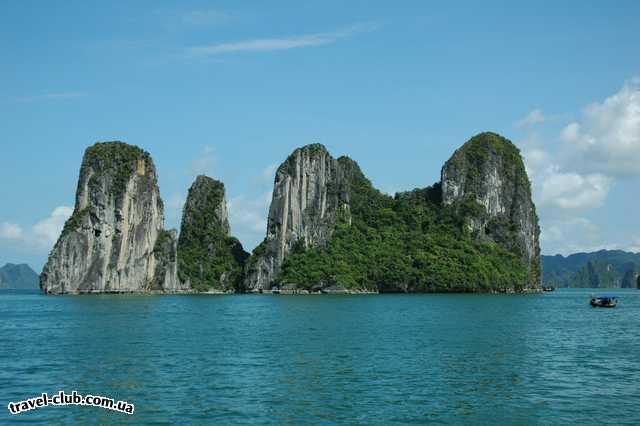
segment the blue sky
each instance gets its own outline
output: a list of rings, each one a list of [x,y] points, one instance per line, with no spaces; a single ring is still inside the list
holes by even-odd
[[[79,166],[84,149],[95,141],[120,140],[141,146],[152,154],[158,168],[168,227],[178,227],[185,193],[195,175],[202,172],[226,182],[233,231],[250,250],[263,237],[274,169],[295,147],[314,142],[324,143],[335,156],[346,154],[355,159],[378,188],[389,193],[429,185],[438,180],[442,163],[471,136],[486,129],[501,133],[520,146],[531,175],[543,231],[542,250],[546,255],[610,247],[640,251],[637,190],[640,172],[640,2],[601,2],[429,2],[323,1],[241,2],[223,1],[187,2],[0,1],[0,112],[2,132],[0,232],[0,262],[27,262],[39,270],[73,204]]]

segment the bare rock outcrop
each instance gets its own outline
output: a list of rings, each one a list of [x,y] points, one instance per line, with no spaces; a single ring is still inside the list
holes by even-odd
[[[160,291],[174,292],[188,289],[176,279],[175,233],[164,231],[164,219],[163,206],[158,187],[156,170],[150,154],[137,147],[120,142],[105,142],[93,145],[85,151],[76,192],[75,207],[51,253],[40,277],[40,287],[44,292],[57,294],[66,293],[137,292]]]
[[[346,178],[347,168],[343,167],[341,162],[333,158],[322,144],[311,144],[295,150],[277,170],[274,183],[274,188],[268,218],[266,238],[256,249],[247,266],[244,287],[245,291],[256,291],[270,289],[285,258],[297,244],[305,248],[323,246],[330,240],[333,233],[338,212],[349,214],[349,179]]]

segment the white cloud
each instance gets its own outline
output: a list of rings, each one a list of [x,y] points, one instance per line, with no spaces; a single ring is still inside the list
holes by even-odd
[[[7,222],[3,222],[0,226],[0,238],[11,240],[19,240],[23,238],[23,230],[19,225]]]
[[[613,179],[601,174],[594,174],[582,175],[571,172],[567,173],[559,172],[554,170],[543,177],[539,186],[540,204],[544,206],[553,206],[563,209],[582,210],[589,209],[601,206],[606,199]]]
[[[237,52],[247,52],[285,50],[299,48],[331,44],[339,40],[364,32],[372,31],[377,29],[377,25],[369,23],[367,24],[356,24],[349,27],[331,32],[310,34],[304,35],[281,38],[266,38],[245,40],[236,42],[223,43],[192,47],[187,50],[190,55],[199,56],[203,56]]]
[[[46,247],[53,245],[59,237],[65,222],[69,218],[73,212],[72,207],[60,206],[54,209],[50,216],[38,222],[32,227],[31,238],[34,243],[41,246]]]
[[[274,164],[270,164],[264,168],[252,181],[254,186],[247,192],[252,195],[243,194],[233,197],[227,203],[229,211],[230,222],[232,227],[232,232],[240,238],[247,249],[254,247],[264,238],[267,227],[267,220],[269,207],[272,199],[272,188],[274,176],[277,169],[278,165]]]
[[[542,206],[571,210],[585,210],[601,206],[605,202],[614,179],[623,175],[640,175],[640,88],[637,80],[628,83],[617,93],[607,98],[601,103],[593,103],[585,108],[581,119],[567,124],[561,131],[557,139],[561,144],[550,148],[555,148],[555,153],[542,147],[537,135],[533,132],[522,146],[526,166],[532,180],[537,200]],[[517,123],[521,126],[529,126],[547,121],[549,117],[544,115],[541,110],[537,109],[531,112],[522,120]]]
[[[228,202],[228,206],[231,224],[238,233],[260,234],[262,238],[266,232],[267,222],[267,216],[269,204],[271,201],[271,191],[268,191],[255,198],[248,198],[242,195],[233,198]]]
[[[540,138],[536,131],[543,131],[538,127],[532,128],[534,124],[551,122],[551,117],[536,109],[517,124],[528,129],[526,138],[520,143],[526,167],[532,182],[535,201],[539,208],[542,229],[541,242],[544,253],[560,253],[567,254],[578,251],[591,251],[601,249],[623,249],[637,251],[640,247],[640,237],[635,239],[631,236],[619,241],[612,240],[612,232],[601,231],[599,226],[585,218],[577,216],[604,205],[608,198],[611,188],[617,180],[631,176],[640,177],[640,80],[633,80],[623,86],[621,90],[603,100],[586,106],[579,117],[567,123],[555,136]]]
[[[620,249],[636,253],[640,253],[640,236],[634,236],[636,237],[632,237],[630,242],[626,245],[625,246],[621,246]]]
[[[547,254],[561,254],[566,255],[577,252],[587,252],[599,250],[606,247],[603,245],[600,227],[584,217],[573,217],[549,221],[541,226],[541,244]]]
[[[548,119],[540,109],[534,109],[525,117],[517,122],[516,123],[516,127],[528,127],[543,123]]]
[[[584,109],[582,120],[571,123],[562,131],[562,139],[571,146],[571,151],[575,153],[573,161],[586,171],[605,173],[616,176],[640,175],[640,85],[638,80],[631,80],[619,92],[607,98],[601,103],[593,103]]]
[[[528,176],[533,180],[535,185],[535,178],[548,171],[551,166],[550,157],[546,151],[540,148],[532,147],[522,152],[522,154]]]
[[[541,244],[546,254],[551,255],[560,254],[567,255],[579,252],[592,252],[600,250],[622,250],[636,253],[640,252],[640,235],[631,236],[624,239],[624,241],[607,241],[606,232],[602,230],[600,226],[583,217],[572,217],[547,221],[541,228]]]
[[[557,158],[534,142],[530,142],[522,153],[526,169],[531,181],[536,204],[540,207],[574,211],[579,210],[586,210],[599,207],[606,201],[613,179],[605,174],[597,173],[581,173],[572,170],[571,164],[564,164],[557,162]]]
[[[562,129],[561,133],[561,139],[566,142],[575,142],[578,138],[580,130],[580,126],[577,122],[573,122]]]
[[[271,163],[260,172],[252,181],[254,186],[249,188],[247,193],[230,198],[228,202],[229,216],[233,234],[237,236],[242,242],[245,250],[251,250],[264,239],[267,227],[267,220],[269,208],[272,198],[272,188],[275,171],[277,170],[277,165]]]
[[[49,216],[39,221],[25,230],[19,225],[11,223],[5,222],[0,225],[0,238],[12,241],[18,243],[22,246],[38,249],[49,248],[55,243],[59,236],[66,220],[70,217],[73,212],[72,207],[60,206],[55,208]]]

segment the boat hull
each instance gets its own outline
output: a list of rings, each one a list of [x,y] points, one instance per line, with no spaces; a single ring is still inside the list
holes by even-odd
[[[612,308],[616,307],[617,303],[618,302],[613,301],[609,301],[591,300],[589,304],[593,307]]]

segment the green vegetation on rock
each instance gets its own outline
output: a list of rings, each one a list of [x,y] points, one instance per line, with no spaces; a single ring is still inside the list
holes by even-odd
[[[285,260],[276,284],[282,286],[291,285],[312,290],[319,287],[338,286],[354,290],[376,290],[388,292],[402,291],[421,292],[446,291],[457,292],[522,290],[531,278],[519,257],[496,244],[479,242],[465,229],[463,215],[441,204],[440,185],[398,194],[393,198],[377,191],[364,176],[355,162],[343,156],[338,161],[349,170],[350,183],[350,210],[339,217],[332,240],[324,247],[304,249],[304,244],[299,244]]]
[[[97,143],[86,149],[81,168],[81,175],[88,173],[90,169],[94,171],[88,182],[89,186],[92,190],[96,190],[98,185],[105,181],[109,187],[109,192],[117,199],[124,194],[128,181],[136,170],[138,160],[145,160],[145,170],[150,161],[150,156],[147,152],[136,146],[131,145],[121,142],[116,141],[112,142],[103,142]]]
[[[450,160],[459,169],[464,169],[468,171],[467,177],[471,180],[466,184],[470,187],[477,187],[481,185],[480,179],[484,177],[485,171],[482,167],[489,162],[489,156],[496,154],[505,166],[504,171],[508,179],[517,185],[521,185],[525,187],[530,191],[530,183],[526,173],[526,169],[519,150],[516,146],[507,139],[498,134],[491,132],[483,132],[473,137],[457,150]]]
[[[77,211],[74,211],[72,215],[67,220],[64,225],[60,238],[77,229],[81,224],[83,218],[90,212],[90,207],[85,208]]]
[[[292,177],[296,172],[295,168],[296,164],[296,157],[303,149],[299,148],[292,152],[288,157],[279,167],[277,171],[280,173],[284,173]],[[312,157],[322,152],[327,152],[324,145],[317,143],[305,145],[304,150],[306,154]]]
[[[171,262],[175,261],[176,253],[170,249],[169,245],[171,244],[173,238],[172,231],[166,230],[161,230],[158,235],[154,248],[154,253],[158,259],[162,261]]]
[[[255,268],[256,264],[267,251],[267,240],[263,239],[253,250],[250,256],[246,259],[245,270],[251,270]]]
[[[477,240],[495,243],[506,250],[519,256],[528,267],[530,278],[530,287],[538,287],[541,281],[538,216],[532,199],[530,182],[519,149],[507,139],[495,133],[485,132],[473,137],[457,150],[445,164],[442,170],[443,194],[443,203],[456,209],[457,214],[465,218],[467,226]]]
[[[113,196],[116,200],[120,200],[126,191],[126,187],[131,177],[135,173],[138,166],[138,160],[144,160],[145,176],[152,166],[151,157],[147,152],[136,146],[117,141],[111,142],[99,142],[89,147],[85,151],[80,171],[81,181],[83,176],[89,175],[88,187],[91,194],[97,194],[103,191],[101,185],[105,185],[109,195]],[[90,213],[90,208],[86,207],[82,209],[74,211],[72,215],[65,223],[61,236],[66,235],[80,226],[83,218]],[[158,204],[163,202],[158,198]],[[78,193],[83,189],[79,187]],[[155,185],[155,181],[151,182]]]
[[[224,197],[224,185],[220,182],[204,176],[199,176],[189,190],[188,198],[184,208],[180,235],[178,242],[178,270],[180,280],[184,282],[190,282],[192,288],[198,291],[217,290],[232,290],[236,289],[242,277],[243,266],[248,255],[242,248],[240,243],[236,238],[229,236],[229,227],[226,216],[226,209]]]

